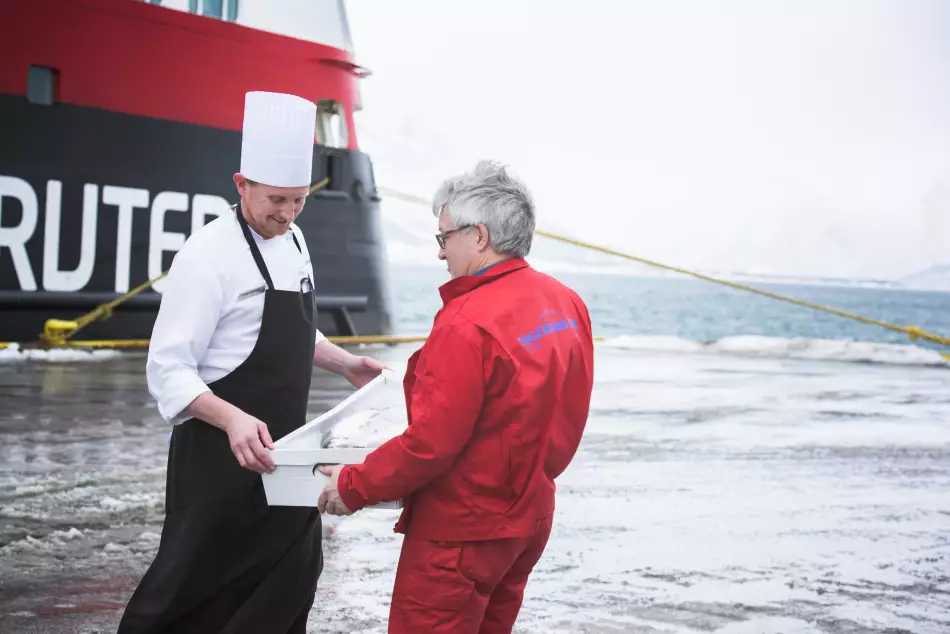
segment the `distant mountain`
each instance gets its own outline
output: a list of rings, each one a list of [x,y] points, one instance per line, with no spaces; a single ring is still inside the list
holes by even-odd
[[[731,272],[709,272],[711,276],[738,282],[764,284],[820,286],[858,288],[899,289],[905,286],[901,281],[881,279],[801,276],[768,274],[729,271]]]
[[[950,291],[950,264],[935,264],[921,271],[911,274],[900,279],[900,282],[907,287],[921,290]]]
[[[418,265],[444,268],[445,264],[438,260],[438,248],[434,235],[437,231],[438,221],[427,207],[396,198],[387,198],[382,210],[387,254],[390,263],[400,265]],[[535,240],[529,260],[540,270],[553,273],[571,271],[610,275],[625,275],[655,277],[680,277],[680,274],[554,241],[538,236]],[[717,278],[753,284],[770,284],[881,288],[907,288],[925,290],[950,291],[950,264],[939,264],[903,278],[894,280],[782,275],[729,270],[713,270],[697,271]],[[667,262],[672,266],[679,263]]]

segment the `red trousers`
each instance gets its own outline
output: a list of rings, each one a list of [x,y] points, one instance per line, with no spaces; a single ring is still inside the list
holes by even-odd
[[[404,540],[395,580],[389,619],[389,634],[445,633],[462,634],[509,634],[518,616],[529,575],[544,551],[552,526],[552,518],[538,521],[537,531],[529,537],[472,542],[435,542],[407,536]]]

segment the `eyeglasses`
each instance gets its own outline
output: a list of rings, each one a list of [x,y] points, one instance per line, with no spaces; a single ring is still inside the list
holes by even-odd
[[[466,229],[471,228],[475,225],[463,225],[461,226],[441,233],[435,234],[435,236],[440,248],[445,249],[445,238],[450,235],[457,232]]]

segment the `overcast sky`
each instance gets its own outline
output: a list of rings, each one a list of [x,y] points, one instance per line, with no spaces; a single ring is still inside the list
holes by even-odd
[[[373,156],[379,184],[430,197],[440,178],[471,166],[481,157],[508,162],[533,191],[539,207],[539,226],[679,265],[793,275],[896,277],[950,258],[950,3],[942,0],[758,0],[682,1],[590,0],[583,3],[552,0],[359,0],[346,3],[357,61],[374,73],[360,84],[364,108],[357,121],[361,147]]]

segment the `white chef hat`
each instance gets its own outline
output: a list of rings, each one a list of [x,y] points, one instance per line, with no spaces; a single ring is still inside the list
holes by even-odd
[[[310,101],[294,95],[259,91],[246,93],[243,126],[240,173],[254,182],[280,187],[296,187],[309,186],[311,182],[316,116],[316,105]]]

